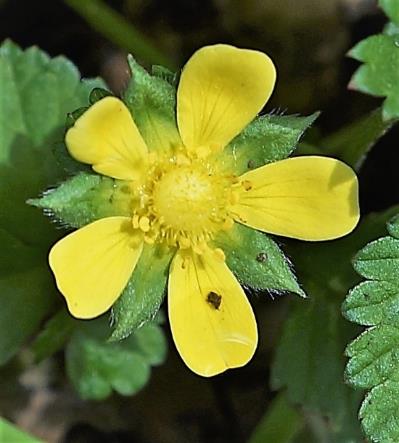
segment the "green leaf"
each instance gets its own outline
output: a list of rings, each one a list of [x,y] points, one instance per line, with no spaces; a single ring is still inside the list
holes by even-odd
[[[98,80],[81,82],[79,73],[72,63],[63,57],[52,58],[35,47],[23,51],[9,40],[0,46],[0,82],[2,90],[0,97],[0,196],[2,207],[0,214],[0,236],[3,256],[0,275],[0,303],[2,307],[0,315],[0,364],[11,358],[28,337],[34,333],[43,320],[51,311],[59,298],[48,267],[46,257],[51,244],[61,235],[36,208],[26,205],[26,200],[63,179],[66,174],[58,164],[52,145],[63,138],[66,115],[70,111],[88,103],[89,90],[104,83]]]
[[[351,321],[370,327],[347,346],[346,354],[349,358],[345,373],[347,381],[357,388],[370,389],[362,405],[359,416],[362,421],[362,425],[367,435],[372,441],[385,442],[396,442],[399,436],[399,423],[397,419],[399,371],[399,330],[398,326],[399,308],[399,285],[398,281],[399,267],[399,239],[391,237],[384,237],[370,243],[363,248],[357,255],[354,262],[355,269],[363,276],[371,280],[361,283],[351,290],[342,307],[344,315]],[[398,218],[396,217],[388,223],[389,232],[396,235]]]
[[[399,381],[388,380],[384,383],[379,385],[369,392],[365,399],[359,412],[359,417],[362,421],[362,424],[365,432],[374,442],[389,443],[395,443],[399,441],[398,411],[399,409]]]
[[[383,234],[387,220],[399,210],[397,206],[383,213],[370,215],[363,219],[355,231],[344,238],[333,241],[316,244],[300,242],[289,242],[286,248],[295,263],[299,279],[308,295],[306,300],[292,299],[289,316],[285,323],[272,368],[272,386],[276,388],[287,388],[287,397],[295,404],[299,404],[310,413],[328,417],[329,421],[328,431],[330,440],[338,443],[347,442],[361,442],[360,429],[356,422],[356,416],[360,395],[343,384],[343,376],[345,364],[344,351],[348,342],[356,334],[357,328],[344,320],[340,314],[340,305],[345,292],[360,280],[351,264],[351,258],[364,243]]]
[[[125,182],[94,174],[80,173],[65,182],[58,187],[45,193],[41,198],[28,200],[29,204],[39,207],[45,210],[46,214],[54,217],[66,225],[73,227],[80,227],[99,219],[112,216],[131,216],[131,194],[129,189]]]
[[[52,355],[56,352],[62,349],[72,333],[78,322],[69,314],[65,308],[62,308],[46,323],[43,329],[36,338],[32,345],[32,349],[36,362],[39,362]]]
[[[143,251],[130,280],[124,291],[112,308],[114,329],[111,338],[114,341],[124,339],[145,323],[154,318],[159,309],[164,297],[166,284],[169,270],[169,265],[173,255],[173,250],[162,245],[149,245],[145,244]]]
[[[360,284],[350,291],[342,307],[345,317],[349,320],[356,323],[367,326],[377,325],[383,322],[388,323],[396,323],[399,319],[399,287],[394,283],[382,281],[367,281]]]
[[[354,262],[354,267],[357,272],[364,277],[369,279],[389,281],[396,281],[399,277],[399,240],[391,237],[384,237],[373,242],[364,247],[357,255]]]
[[[399,4],[397,0],[378,0],[379,6],[383,9],[385,13],[390,19],[392,21],[399,25]]]
[[[388,231],[391,236],[396,238],[399,239],[399,216],[395,216],[397,217],[394,217],[389,221],[387,225]]]
[[[275,398],[263,417],[256,427],[249,440],[248,443],[264,443],[268,442],[279,443],[291,443],[303,426],[303,420],[299,413],[289,404],[284,393],[281,393]]]
[[[129,54],[128,59],[132,77],[124,94],[124,101],[131,111],[135,122],[139,129],[142,136],[150,150],[160,151],[182,145],[176,122],[176,87],[171,85],[169,81],[159,76],[159,69],[155,68],[156,75],[151,75],[135,61],[133,57]]]
[[[386,120],[399,118],[399,41],[396,35],[379,34],[368,38],[358,43],[349,53],[349,55],[359,61],[364,63],[355,73],[352,78],[349,87],[378,97],[386,97],[383,106],[383,119]]]
[[[294,242],[288,243],[286,248],[296,267],[299,280],[306,286],[310,284],[315,285],[319,288],[335,297],[342,299],[344,294],[353,286],[361,280],[351,265],[351,260],[365,243],[382,235],[386,232],[386,222],[399,211],[399,206],[394,206],[383,212],[367,214],[352,233],[342,238],[333,241],[316,243],[302,242]]]
[[[305,293],[300,287],[291,269],[290,264],[276,243],[267,235],[255,230],[236,223],[232,229],[228,231],[223,231],[216,236],[214,243],[226,253],[226,262],[229,267],[237,276],[241,283],[249,286],[254,289],[267,289],[277,291],[287,291],[292,292],[304,297]]]
[[[0,417],[0,441],[7,443],[39,443],[41,441],[27,434],[21,430],[11,423]]]
[[[50,271],[46,266],[46,261],[44,256],[39,266],[20,272],[16,272],[0,278],[0,302],[1,306],[0,313],[0,365],[5,364],[15,353],[30,335],[36,331],[44,317],[52,310],[59,297],[52,281]]]
[[[334,133],[330,136],[322,140],[320,144],[323,148],[324,155],[331,155],[336,157],[353,167],[357,171],[359,171],[370,150],[377,142],[393,125],[393,121],[383,121],[380,107],[366,116]]]
[[[354,386],[362,389],[371,388],[383,382],[388,379],[393,379],[397,380],[399,375],[399,329],[393,325],[380,324],[374,328],[370,328],[354,340],[346,349],[346,354],[350,359],[346,368],[346,379]]]
[[[66,349],[66,365],[68,375],[77,391],[83,399],[101,400],[110,395],[113,389],[121,395],[133,395],[143,388],[149,379],[151,366],[162,363],[166,356],[166,341],[159,326],[155,323],[145,325],[135,334],[128,339],[117,343],[106,342],[109,328],[103,318],[97,321],[83,322],[80,329],[76,331]]]
[[[233,171],[237,175],[259,167],[271,162],[281,160],[289,156],[293,152],[305,130],[315,121],[320,113],[315,113],[307,117],[302,117],[293,115],[289,116],[269,115],[260,116],[251,123],[235,138],[230,143],[221,153],[217,154],[215,159],[223,170]]]
[[[64,123],[67,112],[86,103],[90,91],[95,82],[81,83],[78,71],[71,62],[62,57],[51,59],[43,52],[34,47],[23,51],[11,42],[5,42],[0,49],[0,82],[6,94],[2,94],[0,101],[0,137],[1,141],[0,158],[0,196],[2,203],[2,210],[0,214],[0,225],[16,237],[33,245],[48,247],[48,242],[56,238],[55,231],[37,210],[26,205],[26,200],[59,181],[65,175],[57,164],[52,151],[52,144],[63,139]]]

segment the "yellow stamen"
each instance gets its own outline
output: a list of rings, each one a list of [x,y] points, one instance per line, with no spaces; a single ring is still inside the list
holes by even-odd
[[[148,217],[144,216],[142,217],[141,217],[139,221],[139,225],[140,229],[144,232],[148,232],[150,229],[150,221]]]

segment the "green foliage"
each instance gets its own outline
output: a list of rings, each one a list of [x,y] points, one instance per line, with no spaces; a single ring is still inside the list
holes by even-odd
[[[307,117],[278,115],[266,115],[258,117],[251,123],[235,138],[230,143],[216,158],[223,169],[231,171],[238,175],[261,166],[265,164],[283,159],[287,157],[293,152],[305,130],[311,126],[320,113],[315,113]]]
[[[0,441],[7,443],[40,443],[39,440],[27,434],[21,430],[11,423],[0,417]]]
[[[364,429],[368,437],[376,442],[393,443],[399,440],[399,424],[397,419],[399,384],[399,330],[398,326],[399,306],[399,240],[390,236],[374,241],[365,246],[355,257],[354,266],[358,273],[369,280],[361,283],[351,290],[342,307],[344,315],[351,321],[358,324],[370,327],[352,342],[346,349],[346,354],[349,358],[345,373],[347,381],[356,388],[366,389],[370,390],[363,403],[359,415]],[[393,235],[397,236],[399,229],[399,220],[397,217],[388,223],[389,232]]]
[[[159,325],[155,323],[149,323],[136,331],[134,335],[123,341],[116,343],[106,342],[109,332],[109,328],[104,318],[94,321],[82,322],[79,328],[74,334],[66,349],[66,366],[68,375],[77,391],[83,399],[101,400],[110,395],[113,390],[122,395],[133,395],[145,386],[150,376],[151,366],[162,364],[166,356],[166,342]]]
[[[258,424],[250,438],[248,443],[265,443],[269,442],[278,443],[291,443],[293,439],[301,429],[303,426],[303,420],[301,416],[289,403],[284,393],[280,393],[273,401],[269,407],[265,415]]]
[[[78,323],[67,311],[65,308],[62,308],[52,317],[47,321],[42,331],[38,335],[32,345],[32,350],[34,354],[35,361],[39,362],[50,356],[63,348]]]
[[[120,340],[127,337],[138,328],[153,318],[157,313],[165,295],[165,289],[168,276],[169,266],[173,254],[173,250],[162,245],[144,245],[143,252],[129,281],[127,286],[112,308],[114,329],[110,340]]]
[[[352,78],[349,87],[378,97],[386,97],[383,106],[383,119],[386,120],[399,118],[399,41],[397,35],[389,33],[370,36],[357,44],[349,53],[350,56],[359,61],[364,63],[355,73]]]
[[[287,398],[294,404],[298,404],[311,414],[319,417],[329,441],[338,443],[362,441],[355,415],[361,395],[352,391],[343,384],[342,377],[345,365],[343,354],[346,344],[356,333],[356,328],[345,321],[340,315],[340,306],[343,296],[350,287],[360,280],[351,266],[350,259],[367,239],[375,238],[383,233],[386,221],[399,210],[395,207],[383,213],[367,216],[355,231],[347,237],[326,243],[314,244],[299,242],[290,243],[287,248],[295,263],[300,281],[309,297],[305,301],[292,300],[289,316],[284,325],[281,339],[276,352],[275,360],[272,367],[271,382],[273,388],[278,389],[287,388]],[[324,417],[328,418],[330,424],[325,423]]]
[[[236,275],[241,283],[254,289],[267,289],[273,291],[287,291],[292,292],[304,297],[305,293],[300,287],[291,269],[290,264],[276,243],[267,235],[255,230],[236,223],[231,230],[219,232],[215,240],[216,246],[222,248],[226,255],[226,262],[229,267]]]
[[[331,155],[338,158],[354,168],[357,171],[359,171],[365,160],[369,151],[386,132],[393,126],[393,120],[385,121],[382,118],[382,110],[379,108],[367,115],[352,123],[322,140],[319,145],[323,147],[323,155]]]
[[[95,174],[91,174],[83,172],[69,179],[58,187],[45,193],[41,198],[27,200],[30,204],[44,209],[47,215],[54,216],[58,220],[70,227],[81,227],[91,222],[105,217],[131,215],[131,201],[130,190],[124,182]]]
[[[52,59],[35,47],[23,51],[16,45],[8,41],[0,46],[0,83],[5,94],[0,94],[0,197],[2,204],[0,215],[0,235],[5,266],[1,267],[0,276],[0,363],[5,363],[17,351],[19,347],[37,328],[40,323],[53,307],[58,295],[46,263],[46,256],[50,245],[58,238],[59,234],[37,209],[27,206],[26,200],[64,178],[64,171],[58,165],[51,146],[63,137],[64,125],[67,112],[87,103],[90,90],[96,86],[102,86],[102,82],[97,80],[81,82],[79,73],[71,62],[62,57]]]

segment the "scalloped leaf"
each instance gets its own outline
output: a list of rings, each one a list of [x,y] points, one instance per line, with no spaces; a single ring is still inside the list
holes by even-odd
[[[109,327],[106,321],[102,318],[91,322],[81,322],[80,327],[74,334],[66,349],[66,363],[67,373],[75,388],[83,399],[101,400],[109,396],[113,390],[124,396],[135,394],[145,386],[150,377],[151,367],[163,363],[166,357],[166,340],[159,325],[155,323],[147,324],[137,331],[129,339],[116,343],[107,342]]]
[[[379,97],[385,97],[383,105],[383,119],[386,120],[399,118],[399,39],[398,35],[379,34],[367,38],[358,43],[349,53],[351,57],[363,63],[361,67],[357,69],[350,82],[350,87],[359,91]]]
[[[290,242],[286,248],[296,266],[298,277],[309,297],[304,301],[292,299],[289,315],[283,326],[282,334],[272,367],[271,380],[272,387],[276,389],[285,388],[289,399],[295,405],[299,404],[306,410],[318,417],[321,423],[325,423],[325,417],[329,417],[325,432],[329,441],[336,443],[361,441],[360,427],[357,422],[356,415],[362,394],[352,390],[343,383],[343,374],[345,365],[344,352],[347,343],[356,334],[357,328],[344,320],[339,312],[343,294],[359,281],[358,276],[351,265],[350,259],[367,240],[383,235],[387,220],[399,211],[397,206],[383,213],[370,214],[362,220],[357,229],[347,236],[328,243],[313,244],[301,242]]]
[[[0,302],[2,307],[0,315],[0,365],[9,360],[28,337],[34,333],[57,300],[57,292],[50,272],[46,264],[46,255],[51,244],[61,235],[36,208],[26,205],[26,200],[63,179],[65,175],[53,153],[53,144],[63,138],[65,120],[68,112],[86,104],[91,90],[105,84],[99,80],[80,81],[80,74],[74,65],[64,57],[51,58],[36,47],[23,50],[9,40],[0,46],[0,82],[2,92],[0,96],[0,194],[2,208],[0,212],[0,225],[2,253],[5,262],[0,275]]]
[[[399,239],[391,237],[384,237],[370,243],[363,248],[357,255],[354,262],[355,269],[363,276],[369,280],[361,283],[351,290],[342,307],[343,313],[350,321],[370,327],[347,346],[346,354],[349,358],[346,368],[345,375],[348,382],[356,388],[366,389],[370,390],[363,403],[359,415],[364,429],[368,437],[377,442],[397,442],[399,437],[399,423],[397,419],[399,370],[399,330],[398,326],[399,312]],[[388,222],[389,232],[395,236],[398,232],[398,216]]]

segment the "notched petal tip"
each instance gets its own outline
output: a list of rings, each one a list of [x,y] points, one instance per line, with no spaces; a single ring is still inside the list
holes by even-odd
[[[195,52],[183,69],[177,93],[177,118],[179,130],[184,144],[188,149],[195,150],[205,146],[216,146],[222,149],[259,113],[269,98],[273,90],[276,78],[276,70],[272,61],[266,54],[258,51],[242,49],[222,44],[204,47]]]

